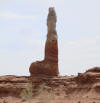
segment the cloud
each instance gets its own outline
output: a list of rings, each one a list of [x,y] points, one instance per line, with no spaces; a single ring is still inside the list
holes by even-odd
[[[24,15],[11,12],[0,11],[0,18],[3,19],[34,19],[34,16],[32,15],[28,16],[30,15]]]

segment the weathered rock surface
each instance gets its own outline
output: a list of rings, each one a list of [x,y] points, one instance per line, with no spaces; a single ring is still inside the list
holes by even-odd
[[[35,87],[34,91],[35,90],[37,90],[38,86],[45,83],[45,91],[49,92],[49,90],[53,90],[54,92],[55,98],[52,103],[59,103],[59,101],[65,101],[62,103],[67,103],[65,102],[72,103],[77,103],[78,101],[89,103],[95,102],[98,103],[100,102],[100,72],[98,67],[90,69],[84,73],[82,73],[77,76],[64,76],[52,77],[52,78],[47,76],[37,77],[31,78],[33,77],[28,77],[24,76],[20,77],[16,76],[1,76],[0,79],[0,100],[4,98],[6,101],[9,96],[10,96],[10,98],[14,99],[14,103],[16,103],[15,100],[16,97],[19,100],[21,100],[21,98],[19,98],[19,96],[22,91],[22,90],[26,88],[28,83],[32,82]],[[48,94],[44,94],[45,97]],[[17,103],[22,103],[22,101],[21,101]],[[35,98],[34,101],[36,100]],[[35,103],[37,103],[36,101]]]
[[[78,74],[77,78],[77,82],[81,84],[88,83],[88,84],[93,83],[100,82],[100,67],[95,67],[93,68],[88,70],[84,73],[83,74],[81,73]]]
[[[43,61],[39,61],[35,62],[32,63],[29,69],[31,76],[38,76],[43,75],[54,76],[58,76],[59,72],[58,67],[58,44],[57,37],[58,39],[56,29],[56,23],[57,19],[56,14],[54,8],[49,8],[49,12],[47,20],[47,24],[48,30],[46,43],[45,48],[45,57]]]

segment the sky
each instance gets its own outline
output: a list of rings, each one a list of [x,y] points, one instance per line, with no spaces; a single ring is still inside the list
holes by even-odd
[[[44,50],[46,38],[47,30],[46,21],[49,7],[55,7],[55,8],[57,15],[57,28],[59,47],[59,67],[60,75],[77,75],[77,73],[81,73],[86,71],[86,70],[96,66],[100,66],[100,0],[0,0],[0,75],[30,75],[29,72],[29,67],[32,62],[39,60],[43,60],[44,56]]]

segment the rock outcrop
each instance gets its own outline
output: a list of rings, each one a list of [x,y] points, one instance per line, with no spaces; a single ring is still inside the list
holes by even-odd
[[[20,94],[23,90],[27,89],[27,85],[30,83],[33,83],[33,93],[34,93],[32,102],[37,103],[37,99],[40,100],[39,98],[42,96],[40,95],[37,95],[39,88],[40,85],[45,84],[43,88],[44,88],[43,92],[44,98],[45,101],[47,95],[49,94],[52,89],[54,94],[53,93],[55,99],[53,99],[51,103],[57,103],[61,102],[66,103],[66,102],[70,103],[74,103],[74,102],[78,103],[79,101],[83,103],[92,103],[94,102],[99,103],[100,101],[100,68],[98,67],[90,69],[84,73],[82,73],[77,76],[62,76],[52,77],[47,77],[45,76],[41,78],[42,77],[34,77],[32,80],[31,77],[25,76],[19,76],[21,77],[15,76],[0,76],[0,103],[6,103],[5,102],[2,102],[1,101],[5,101],[7,103],[11,102],[10,103],[14,102],[15,103],[29,103],[25,101],[24,101],[20,98]],[[10,102],[10,100],[11,100],[13,101]],[[40,102],[39,100],[38,103]],[[37,96],[41,96],[39,97]]]
[[[92,84],[98,82],[100,82],[100,67],[95,67],[93,68],[88,70],[84,73],[79,73],[77,77],[77,82],[80,84]]]
[[[49,12],[47,20],[47,24],[48,30],[46,43],[45,48],[45,56],[43,61],[37,61],[32,63],[29,69],[31,76],[39,76],[43,75],[52,76],[58,76],[59,72],[58,67],[58,42],[57,40],[58,36],[57,38],[56,25],[57,19],[56,15],[55,10],[54,8],[49,8]]]

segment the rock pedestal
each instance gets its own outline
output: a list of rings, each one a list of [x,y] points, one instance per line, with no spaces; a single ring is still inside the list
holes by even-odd
[[[54,8],[49,8],[49,12],[47,20],[47,28],[48,26],[47,38],[45,46],[45,56],[43,61],[37,61],[32,63],[29,69],[31,77],[32,76],[39,76],[43,75],[52,76],[58,76],[59,72],[58,67],[58,43],[57,38],[58,40],[56,29],[56,25],[57,19],[56,15],[55,10]]]

